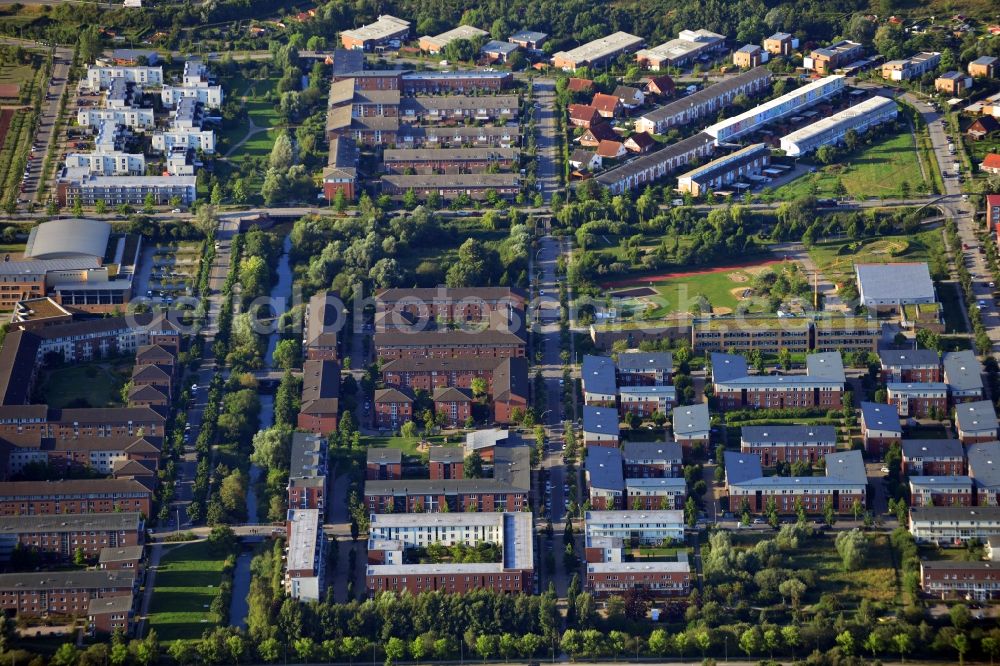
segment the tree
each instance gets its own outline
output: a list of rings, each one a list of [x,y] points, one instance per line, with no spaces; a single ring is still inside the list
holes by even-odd
[[[52,656],[49,662],[52,666],[75,666],[79,656],[79,652],[75,646],[71,643],[63,643]]]
[[[212,188],[210,195],[210,201],[212,205],[220,205],[223,200],[223,191],[221,186],[219,183],[215,183]]]
[[[840,648],[846,655],[850,656],[854,653],[855,643],[854,638],[850,631],[846,630],[836,636],[835,641]]]
[[[825,501],[824,508],[824,518],[825,522],[828,526],[832,526],[834,522],[835,518],[835,513],[833,504],[832,499],[828,497]]]
[[[949,611],[949,616],[952,626],[959,631],[965,630],[971,622],[971,614],[968,608],[965,604],[955,604]]]
[[[287,132],[280,132],[277,136],[271,152],[269,156],[268,164],[271,169],[280,170],[286,170],[291,167],[295,160],[295,156],[294,147],[290,137]]]
[[[744,631],[739,638],[739,646],[747,654],[748,660],[755,653],[760,651],[761,647],[761,631],[759,627],[753,627]]]
[[[791,600],[792,605],[794,609],[798,609],[800,601],[807,589],[805,584],[800,580],[796,578],[790,578],[781,582],[778,587],[779,594],[784,598],[786,597]]]
[[[648,641],[648,647],[651,654],[662,657],[666,655],[671,650],[671,643],[669,635],[662,629],[655,629],[650,633]]]
[[[416,424],[412,421],[408,421],[402,425],[400,431],[401,436],[408,439],[415,439],[417,435],[417,428]]]
[[[218,219],[216,213],[215,207],[211,205],[200,205],[196,212],[192,224],[206,239],[212,240],[218,227]]]
[[[786,371],[790,370],[792,362],[792,356],[790,350],[782,346],[778,351],[778,364]]]
[[[466,457],[463,466],[463,474],[465,478],[471,479],[482,478],[483,476],[483,463],[482,458],[478,451],[473,451],[470,455]]]
[[[990,666],[993,666],[995,657],[1000,653],[1000,638],[989,636],[983,638],[981,641],[981,649],[990,659]]]
[[[82,547],[77,547],[74,552],[73,557],[74,564],[77,566],[84,566],[86,563],[86,557]]]
[[[869,633],[864,642],[863,647],[872,653],[872,658],[875,659],[878,653],[882,652],[885,648],[885,643],[881,634],[875,630]]]
[[[964,666],[964,654],[968,651],[970,646],[968,637],[965,634],[959,633],[952,638],[952,644],[958,653],[960,666]]]
[[[471,382],[471,389],[474,396],[479,397],[486,395],[488,391],[488,386],[486,380],[481,377],[476,377]]]
[[[284,370],[290,370],[296,366],[298,362],[298,357],[299,345],[297,341],[290,339],[285,339],[278,342],[272,355],[272,361],[275,366]]]
[[[782,627],[781,632],[783,642],[792,652],[794,660],[795,650],[801,643],[801,638],[798,627],[794,625],[789,625]]]
[[[849,531],[839,533],[836,538],[835,543],[838,553],[841,557],[845,570],[852,571],[859,569],[864,562],[867,554],[868,546],[868,542],[865,536],[859,529],[856,528]]]
[[[394,663],[403,659],[406,655],[406,645],[401,638],[391,637],[386,643],[384,647],[385,655],[385,662],[386,666],[390,666]]]
[[[494,655],[498,653],[499,647],[499,639],[494,635],[481,634],[475,638],[475,650],[482,658],[484,662]]]
[[[894,635],[892,639],[896,650],[900,655],[901,661],[905,662],[905,656],[912,651],[912,640],[908,633],[900,633]]]

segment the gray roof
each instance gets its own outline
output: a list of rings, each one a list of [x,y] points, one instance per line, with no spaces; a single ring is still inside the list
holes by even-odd
[[[123,513],[106,513],[38,515],[0,516],[0,534],[16,534],[28,532],[43,532],[54,533],[77,532],[83,530],[139,531],[142,522],[141,515],[137,512]]]
[[[970,64],[984,65],[988,65],[996,63],[1000,61],[997,57],[989,56],[982,56],[970,62]]]
[[[856,264],[855,269],[860,291],[864,299],[870,299],[906,303],[929,298],[935,300],[935,292],[926,263],[893,263],[891,264]]]
[[[989,442],[970,445],[967,451],[969,470],[969,475],[975,479],[977,487],[986,487],[992,489],[1000,489],[1000,442]]]
[[[827,379],[834,381],[845,382],[845,375],[841,354],[835,351],[810,354],[806,357],[807,375],[811,378]]]
[[[368,464],[373,465],[397,465],[403,461],[403,452],[399,449],[373,448],[368,449]]]
[[[32,590],[92,589],[133,587],[135,583],[135,574],[129,571],[107,570],[88,570],[84,571],[43,571],[31,573],[0,574],[0,591],[15,591],[22,592]]]
[[[619,427],[619,416],[617,410],[613,407],[600,407],[585,405],[583,408],[583,429],[584,433],[594,433],[608,435],[618,436],[620,432]]]
[[[724,464],[727,484],[733,485],[764,477],[763,473],[760,456],[756,454],[743,453],[738,451],[724,451]]]
[[[666,489],[683,492],[686,490],[686,480],[682,477],[664,477],[660,478],[652,477],[646,477],[644,478],[631,478],[625,479],[625,485],[627,489],[631,488],[644,489]]]
[[[623,447],[623,458],[626,462],[635,461],[660,460],[682,460],[682,450],[680,444],[673,442],[644,442],[626,441]]]
[[[27,260],[23,261],[8,261],[0,262],[0,275],[43,275],[49,271],[95,269],[100,267],[100,259],[90,256],[81,257]]]
[[[973,483],[972,479],[968,476],[947,475],[929,476],[916,475],[908,477],[909,482],[911,486],[918,487],[927,487],[931,488],[938,487],[949,487],[962,486],[963,489],[967,488],[971,490]]]
[[[314,478],[325,477],[327,472],[326,445],[322,437],[311,433],[301,432],[293,432],[292,437],[289,470],[289,477],[294,478]]]
[[[510,35],[509,39],[513,40],[531,42],[537,42],[545,39],[548,37],[547,33],[529,30],[520,30]]]
[[[417,479],[390,480],[386,481],[366,480],[365,485],[365,493],[371,495],[382,495],[445,494],[526,491],[530,489],[530,453],[527,446],[497,447],[494,452],[494,477],[479,479],[447,479],[443,480]]]
[[[942,560],[931,560],[929,561],[921,560],[921,568],[928,570],[947,570],[966,571],[971,569],[994,570],[1000,570],[1000,563],[989,561]]]
[[[905,368],[918,367],[937,367],[940,363],[940,359],[936,351],[923,349],[915,350],[881,350],[878,352],[882,367],[901,367]]]
[[[88,616],[92,616],[109,613],[130,613],[133,609],[134,595],[118,595],[107,597],[98,597],[91,599],[88,608]]]
[[[746,359],[740,355],[714,352],[711,354],[712,374],[712,379],[713,383],[721,383],[748,376],[749,371]]]
[[[951,506],[910,507],[911,527],[914,522],[921,522],[932,521],[937,523],[959,521],[966,521],[979,522],[983,521],[994,522],[1000,521],[1000,506],[977,506],[973,507]],[[961,564],[970,564],[965,561]]]
[[[902,444],[902,453],[905,458],[910,459],[918,457],[923,458],[952,458],[963,459],[964,451],[962,443],[956,439],[903,439]]]
[[[984,400],[957,404],[955,408],[956,419],[959,431],[966,433],[973,433],[985,431],[995,431],[998,427],[998,420],[993,403],[988,400]]]
[[[601,394],[614,395],[617,389],[617,385],[614,362],[611,358],[603,356],[584,355],[581,374],[584,391]]]
[[[826,454],[825,458],[826,478],[842,480],[852,483],[867,484],[867,476],[863,458],[860,450],[852,450],[848,451],[840,451]]]
[[[520,180],[518,174],[492,173],[481,173],[477,174],[441,174],[403,175],[387,174],[382,176],[381,180],[400,190],[425,187],[458,188],[485,187],[519,187]]]
[[[661,149],[641,156],[618,167],[606,171],[594,178],[598,183],[605,186],[610,186],[630,176],[664,164],[679,156],[687,154],[705,145],[714,143],[715,139],[711,135],[701,132],[695,135],[670,144]],[[694,96],[690,96],[683,99],[687,100]]]
[[[138,546],[129,546],[117,548],[102,548],[99,555],[99,563],[124,562],[142,560],[144,553],[144,547],[140,545]]]
[[[766,444],[773,443],[777,444],[798,443],[812,444],[829,443],[835,444],[837,440],[836,427],[827,425],[806,426],[798,425],[766,425],[764,426],[744,426],[741,431],[741,441],[753,444]]]
[[[672,428],[675,439],[685,435],[695,434],[710,430],[710,415],[707,403],[701,403],[694,405],[674,408],[672,412]]]
[[[433,446],[429,448],[429,462],[452,463],[461,463],[464,459],[464,449],[460,447]]]
[[[772,75],[766,67],[756,67],[748,71],[729,78],[662,106],[642,116],[643,118],[655,123],[677,115],[689,108],[720,97],[757,79],[768,78]]]
[[[943,358],[944,374],[945,381],[952,391],[969,391],[982,390],[983,386],[982,374],[983,368],[973,351],[969,350],[945,353]]]
[[[519,45],[511,42],[507,42],[496,40],[491,40],[484,45],[481,49],[481,52],[486,53],[495,53],[508,54],[512,53],[518,49]]]
[[[519,152],[517,148],[491,147],[464,147],[462,148],[421,148],[387,149],[383,151],[383,162],[449,161],[470,160],[502,160],[511,161],[517,159]]]
[[[590,487],[606,490],[623,490],[625,483],[623,474],[622,455],[619,449],[610,447],[595,446],[597,447],[588,447],[585,465],[585,469]]]
[[[861,408],[862,420],[868,429],[897,432],[901,432],[902,428],[897,409],[893,406],[879,403],[867,402],[861,402]]]
[[[641,370],[652,369],[667,372],[672,371],[672,353],[668,352],[623,352],[618,355],[617,365],[619,369],[626,370]]]

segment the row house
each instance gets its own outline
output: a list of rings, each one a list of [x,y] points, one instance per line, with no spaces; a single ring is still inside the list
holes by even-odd
[[[406,122],[435,123],[450,121],[464,122],[468,120],[482,122],[517,120],[520,100],[516,95],[474,96],[451,95],[453,96],[406,97],[400,102],[399,113],[400,119]]]
[[[750,375],[746,360],[743,356],[717,353],[712,353],[712,377],[716,399],[721,409],[758,408],[816,408],[835,409],[840,407],[845,377],[841,358],[839,352],[823,352],[809,355],[806,359],[806,375]]]
[[[755,514],[765,513],[772,499],[777,511],[784,514],[796,513],[799,503],[805,511],[812,514],[822,513],[829,503],[838,514],[853,514],[856,501],[862,507],[866,506],[867,488],[867,478],[863,459],[860,451],[855,450],[826,454],[825,459],[825,476],[793,477],[764,476],[759,455],[732,451],[725,452],[726,489],[729,495],[730,507],[734,512],[743,509]]]
[[[900,417],[929,418],[933,412],[939,415],[947,414],[948,396],[948,385],[941,382],[904,383],[889,382],[886,386],[888,403],[896,408]]]
[[[990,506],[959,507],[955,506],[939,507],[928,507],[911,507],[909,514],[909,531],[917,543],[932,543],[940,545],[961,545],[973,540],[985,542],[992,537],[1000,536],[1000,507]]]
[[[401,90],[407,95],[459,95],[473,93],[495,93],[512,88],[515,80],[511,71],[468,70],[442,71],[428,70],[404,72],[400,77]]]
[[[908,480],[910,493],[910,506],[970,506],[974,504],[973,480],[967,476],[910,476]]]
[[[652,478],[667,478],[680,477],[682,473],[682,447],[676,442],[648,442],[626,441],[622,448],[624,474],[627,479]]]
[[[645,154],[618,167],[603,172],[594,179],[601,185],[606,188],[613,194],[620,194],[638,189],[645,185],[650,184],[673,173],[696,160],[706,158],[712,154],[715,144],[714,138],[702,132],[671,144],[659,150]],[[637,120],[636,132],[650,132],[648,128],[640,126]],[[590,132],[603,125],[597,125],[586,131]]]
[[[48,571],[29,573],[0,574],[0,608],[9,614],[21,617],[81,617],[88,614],[92,600],[123,596],[131,599],[137,588],[138,583],[134,572],[98,570],[81,571]]]
[[[512,148],[438,148],[436,149],[386,149],[383,153],[383,165],[386,172],[392,174],[403,174],[411,171],[417,174],[450,173],[478,173],[493,169],[508,171],[516,167],[518,163],[518,151]]]
[[[751,181],[762,173],[770,164],[770,148],[761,142],[746,147],[716,159],[679,176],[677,180],[677,190],[682,193],[689,193],[694,196],[700,196],[710,191],[714,191],[730,187],[735,183]]]
[[[137,512],[145,516],[151,515],[153,491],[145,485],[135,480],[123,479],[65,479],[56,481],[10,481],[0,483],[0,516],[43,515],[124,512]]]
[[[882,350],[878,352],[880,363],[880,377],[883,382],[909,383],[938,382],[942,381],[941,362],[937,352],[932,350]]]
[[[902,441],[902,428],[898,411],[894,406],[870,402],[862,402],[860,426],[864,448],[867,454],[877,458],[882,458],[892,445]]]
[[[745,426],[741,429],[740,452],[759,455],[764,466],[772,466],[780,462],[785,463],[802,462],[812,464],[837,450],[837,434],[835,426],[775,426]]]
[[[520,141],[520,128],[515,122],[501,126],[485,125],[481,127],[469,126],[450,126],[439,127],[408,125],[401,126],[396,145],[401,148],[470,147],[508,147],[517,146]]]
[[[139,545],[143,543],[145,522],[140,513],[123,513],[113,512],[97,514],[14,516],[0,516],[0,551],[9,557],[15,548],[38,554],[44,558],[64,562],[71,562],[79,551],[86,558],[96,559],[104,549]]]
[[[400,198],[411,192],[423,200],[432,195],[448,202],[465,196],[476,201],[485,200],[494,195],[504,199],[514,199],[521,191],[521,183],[519,175],[514,173],[476,173],[398,175],[388,174],[380,178],[381,192],[391,197]]]
[[[920,589],[927,594],[942,599],[969,599],[981,602],[1000,598],[1000,566],[997,562],[941,560],[943,561],[921,561],[920,570]]]
[[[959,476],[966,474],[965,453],[961,441],[952,439],[912,439],[902,441],[902,473],[911,476]]]
[[[674,126],[685,126],[703,118],[715,118],[722,109],[731,105],[734,99],[739,96],[753,97],[764,92],[772,83],[772,74],[766,67],[758,67],[729,78],[648,112],[636,120],[635,131],[662,134]]]

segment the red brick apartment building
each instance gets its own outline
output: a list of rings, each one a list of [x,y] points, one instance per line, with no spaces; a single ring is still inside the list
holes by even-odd
[[[524,357],[526,344],[523,336],[511,331],[488,329],[472,332],[458,330],[413,332],[397,331],[389,331],[375,334],[374,339],[376,355],[383,360],[394,360],[402,358],[435,358],[486,357],[503,358]]]
[[[942,599],[971,598],[977,601],[985,601],[1000,598],[1000,563],[989,561],[972,561],[968,562],[944,560],[942,561],[921,561],[921,588],[925,593]]]
[[[633,589],[639,590],[649,597],[656,599],[669,597],[688,596],[691,588],[691,575],[688,563],[672,562],[607,562],[605,563],[591,563],[587,565],[586,587],[595,597],[600,598],[624,594]]]
[[[117,632],[127,635],[131,633],[134,616],[134,600],[132,595],[124,595],[114,597],[96,598],[91,600],[87,611],[88,621],[88,630],[91,635],[111,635]]]
[[[913,507],[932,506],[970,506],[974,504],[973,480],[966,476],[909,476],[910,500],[909,505]]]
[[[301,405],[297,420],[298,428],[318,434],[327,434],[336,430],[338,422],[339,407],[340,365],[334,360],[306,360],[303,365],[303,384]]]
[[[825,456],[837,450],[837,437],[836,428],[832,426],[744,426],[741,431],[740,452],[760,455],[763,466],[772,466],[780,462],[788,463],[797,462],[816,463]]]
[[[491,389],[491,399],[493,403],[494,419],[498,424],[509,425],[515,421],[514,410],[519,410],[523,413],[528,408],[529,390],[528,368],[527,359],[522,357],[504,359],[494,372],[494,380]]]
[[[434,414],[445,414],[446,424],[451,427],[458,427],[465,423],[466,419],[471,418],[472,400],[471,390],[467,389],[451,388],[437,388],[433,394]]]
[[[448,479],[425,479],[369,480],[364,484],[365,503],[370,513],[434,513],[442,511],[457,512],[471,511],[486,512],[506,511],[517,512],[527,505],[530,491],[530,454],[527,446],[497,447],[494,452],[494,474],[493,478],[475,479],[452,478]]]
[[[289,467],[290,471],[287,490],[288,494],[288,507],[292,509],[313,510],[323,510],[326,506],[327,482],[327,440],[314,434],[295,432],[292,436]]]
[[[877,458],[882,458],[892,445],[902,441],[902,429],[898,411],[894,406],[879,403],[861,402],[861,431],[866,453]]]
[[[966,446],[977,443],[989,442],[997,440],[1000,428],[993,403],[987,400],[955,404],[955,420],[959,440]]]
[[[523,310],[526,300],[525,295],[518,290],[506,287],[452,288],[390,288],[375,294],[376,320],[381,320],[390,313],[404,313],[416,320],[424,319],[432,324],[439,320],[456,323],[468,323],[489,321],[491,313],[509,314],[512,310]],[[388,318],[387,323],[392,324],[392,320]]]
[[[405,423],[413,419],[413,398],[408,389],[385,388],[376,390],[374,396],[374,420],[376,428],[383,430],[397,430]]]
[[[460,566],[457,570],[441,571],[434,565],[415,565],[383,568],[393,569],[393,573],[369,573],[367,579],[369,596],[373,597],[379,593],[389,591],[397,593],[406,591],[413,595],[428,591],[440,591],[446,594],[462,594],[473,590],[486,589],[500,593],[530,593],[533,589],[533,570],[505,570],[501,564],[473,564]],[[382,569],[371,569],[378,572]]]
[[[366,480],[397,480],[402,478],[401,450],[393,448],[369,448],[367,452],[366,475]]]
[[[135,461],[155,472],[158,468],[162,443],[161,438],[128,436],[82,437],[63,439],[42,438],[36,432],[27,435],[0,437],[0,464],[4,477],[9,477],[22,471],[27,464],[42,463],[63,473],[73,470],[79,471],[87,469],[103,474],[111,474],[117,464],[128,461]]]
[[[940,382],[925,382],[923,383],[891,383],[887,384],[888,403],[895,406],[900,417],[928,418],[934,410],[940,415],[946,415],[948,406],[948,386]]]
[[[474,379],[481,378],[486,381],[488,391],[492,391],[494,375],[500,365],[507,360],[490,357],[426,358],[414,357],[390,361],[382,366],[382,377],[385,384],[390,387],[424,391],[431,393],[438,388],[449,387],[470,389]]]
[[[646,442],[626,441],[623,446],[623,456],[624,475],[626,479],[679,477],[682,473],[682,448],[677,442]]]
[[[31,481],[0,482],[0,516],[43,515],[124,512],[137,512],[145,516],[151,515],[153,491],[138,481],[125,479],[87,479],[83,480]]]
[[[460,447],[433,446],[429,448],[429,476],[430,480],[462,479],[464,475],[464,449]]]
[[[141,579],[145,555],[143,545],[116,547],[110,547],[100,551],[98,559],[98,568],[105,570],[113,570],[118,571],[123,570],[137,572],[137,576]]]
[[[0,575],[0,609],[17,616],[32,617],[52,616],[56,617],[79,616],[87,615],[92,600],[122,596],[131,598],[137,584],[134,572],[95,570],[91,571],[44,572],[4,574]]]
[[[964,449],[960,441],[948,439],[902,440],[902,473],[911,476],[960,476],[966,474],[966,462]]]
[[[838,352],[813,353],[807,357],[807,370],[805,375],[750,375],[746,360],[743,356],[718,353],[712,353],[712,375],[717,404],[722,410],[748,408],[822,408],[831,409],[840,407],[845,377],[841,358]]]
[[[35,552],[47,559],[70,562],[79,549],[87,558],[97,558],[104,549],[140,545],[143,541],[145,524],[141,515],[135,512],[125,513],[112,512],[96,514],[19,516],[0,516],[0,551],[7,551],[19,546],[27,552]]]
[[[883,350],[879,352],[881,378],[884,383],[895,382],[940,382],[942,378],[941,361],[936,351],[930,350]]]
[[[321,360],[334,361],[338,360],[338,325],[339,319],[342,315],[336,300],[331,298],[327,292],[320,292],[310,298],[306,312],[303,340],[306,360]]]

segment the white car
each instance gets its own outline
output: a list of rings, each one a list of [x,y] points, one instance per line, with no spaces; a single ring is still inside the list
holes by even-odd
[[[193,392],[196,392],[198,389],[199,388],[197,384],[195,383],[193,384],[192,384],[190,389],[192,393]]]
[[[887,474],[889,473],[889,469],[887,466],[883,466],[880,468],[880,472],[883,473]]]

